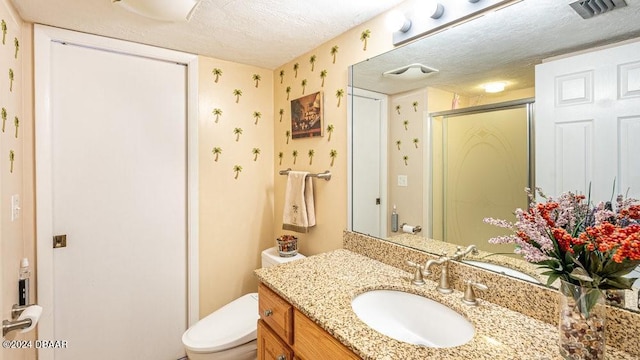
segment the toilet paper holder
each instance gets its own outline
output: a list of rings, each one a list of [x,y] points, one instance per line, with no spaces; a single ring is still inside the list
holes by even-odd
[[[11,331],[20,330],[30,327],[32,324],[32,320],[30,319],[17,320],[18,318],[25,309],[32,305],[27,305],[21,306],[14,304],[11,311],[12,321],[7,320],[3,320],[2,325],[2,333],[3,337]]]

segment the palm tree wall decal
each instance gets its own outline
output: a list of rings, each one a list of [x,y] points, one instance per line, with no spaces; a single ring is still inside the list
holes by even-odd
[[[236,136],[236,142],[238,142],[240,136],[243,132],[242,128],[234,128],[234,131],[233,132]]]
[[[234,165],[233,170],[235,172],[235,176],[234,179],[238,179],[239,174],[242,170],[242,166],[238,165]]]
[[[403,123],[405,130],[408,130],[409,121],[408,120],[404,120]]]
[[[260,152],[260,148],[253,148],[252,150],[252,154],[254,154],[254,159],[252,160],[257,161],[258,155],[259,155],[261,151]]]
[[[285,134],[286,138],[286,144],[290,143],[289,142],[290,136],[291,136],[291,132],[290,130],[286,130]]]
[[[13,171],[15,156],[15,152],[12,150],[11,149],[9,153],[10,169],[10,173],[14,172]]]
[[[19,41],[16,36],[16,38],[14,38],[14,43],[15,49],[14,58],[17,59],[19,48]]]
[[[2,123],[2,132],[5,132],[5,128],[7,117],[7,112],[6,108],[2,107],[1,111]]]
[[[10,87],[10,91],[12,91],[12,87],[14,79],[14,74],[13,69],[9,69],[9,73]]]
[[[259,84],[259,83],[261,80],[261,75],[257,74],[253,74],[252,77],[253,81],[255,81],[255,87],[258,88]]]
[[[320,76],[322,80],[321,83],[321,87],[324,87],[325,82],[325,78],[326,78],[328,73],[327,70],[323,70],[320,72]]]
[[[397,145],[398,150],[401,150],[401,146],[402,142],[401,140],[397,140],[396,143],[396,147]]]
[[[293,150],[292,154],[293,158],[293,162],[294,166],[296,164],[296,160],[298,155],[298,151],[297,150]]]
[[[284,114],[284,110],[285,109],[281,108],[279,110],[279,122],[282,122],[282,119]]]
[[[333,149],[331,149],[329,155],[331,159],[330,166],[332,167],[337,156],[337,150]]]
[[[344,89],[338,89],[336,92],[336,96],[338,100],[337,103],[337,107],[340,107],[342,97],[344,96]]]
[[[413,142],[415,146],[415,148],[418,148],[419,138],[415,138],[414,137]]]
[[[328,143],[331,139],[332,132],[333,132],[335,128],[333,124],[330,124],[327,126],[328,140],[327,139]]]
[[[1,22],[1,26],[3,35],[2,42],[3,46],[5,43],[5,42],[7,31],[7,25],[4,19]]]
[[[398,115],[402,114],[401,113],[400,111],[401,109],[401,105],[396,105],[395,109]]]
[[[296,62],[293,66],[294,73],[294,77],[297,78],[298,75],[299,63]]]
[[[285,90],[286,94],[287,94],[287,98],[285,99],[289,100],[290,95],[291,91],[291,86],[287,86]]]
[[[212,152],[214,155],[214,161],[217,162],[219,158],[219,156],[222,152],[222,148],[218,147],[214,147],[212,150]]]
[[[403,160],[406,166],[408,166],[408,161],[409,157],[408,155],[404,155],[403,158]]]
[[[316,64],[317,59],[316,55],[312,55],[309,60],[309,61],[311,65],[311,70],[313,73],[315,66],[315,62]]]
[[[339,50],[339,49],[338,45],[335,45],[331,48],[330,53],[333,58],[333,62],[331,63],[335,64],[336,60],[336,56]]]
[[[215,83],[218,83],[219,79],[222,75],[223,72],[222,71],[220,68],[214,68],[212,71],[212,73],[214,76],[215,77],[214,80]]]
[[[214,109],[213,109],[212,113],[215,117],[215,123],[218,123],[220,115],[221,117],[223,113],[223,112],[220,108],[216,108]]]
[[[309,165],[312,165],[312,161],[315,154],[315,150],[311,149],[308,152],[309,161]]]
[[[280,82],[281,84],[283,83],[284,75],[285,75],[285,71],[284,70],[280,70],[279,74],[280,78]]]
[[[18,117],[16,115],[14,118],[15,134],[15,138],[18,138],[18,132],[19,124],[20,122]]]
[[[283,152],[279,152],[278,155],[279,161],[279,165],[282,165],[282,161],[284,156],[284,153]]]
[[[418,101],[414,101],[412,104],[413,108],[414,108],[414,112],[417,112],[417,108],[419,104],[419,102]]]
[[[240,102],[239,101],[240,96],[242,96],[242,91],[239,89],[234,89],[233,91],[233,95],[236,96],[236,103]]]
[[[255,120],[254,124],[257,125],[259,120],[261,117],[261,112],[257,111],[254,111],[253,114],[253,116]]]
[[[361,33],[360,40],[363,41],[363,51],[366,51],[367,47],[367,42],[371,35],[371,32],[368,28]]]
[[[305,94],[305,90],[307,83],[307,79],[303,79],[301,83],[302,89],[302,94]]]

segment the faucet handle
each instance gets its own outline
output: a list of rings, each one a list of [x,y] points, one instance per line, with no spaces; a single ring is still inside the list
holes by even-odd
[[[464,295],[462,301],[466,304],[472,306],[477,306],[478,303],[474,289],[482,291],[488,290],[488,286],[484,284],[470,280],[466,280],[465,283],[466,285]]]
[[[406,264],[414,269],[415,267],[414,276],[411,282],[415,285],[424,285],[425,283],[423,279],[423,271],[424,267],[421,265],[417,263],[410,261],[406,260]]]

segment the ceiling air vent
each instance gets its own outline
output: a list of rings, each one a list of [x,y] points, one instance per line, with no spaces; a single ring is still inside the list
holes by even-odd
[[[402,67],[384,72],[382,76],[389,77],[398,79],[409,80],[414,80],[421,79],[430,75],[430,74],[438,72],[438,70],[418,63],[407,65]]]
[[[570,5],[582,18],[587,19],[591,18],[598,15],[620,8],[628,6],[624,0],[581,0],[570,4]]]

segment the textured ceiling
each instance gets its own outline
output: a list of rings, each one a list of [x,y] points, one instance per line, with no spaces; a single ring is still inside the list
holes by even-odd
[[[353,86],[388,94],[393,94],[426,86],[430,86],[468,96],[484,95],[481,84],[491,81],[504,81],[508,83],[507,90],[534,87],[534,65],[541,63],[543,59],[613,42],[640,37],[640,0],[626,0],[628,6],[586,20],[581,17],[568,5],[575,0],[525,0],[498,11],[417,41],[358,64],[353,69]],[[381,76],[383,72],[413,63],[421,63],[440,71],[422,80],[405,80],[391,79]]]
[[[151,20],[126,11],[121,7],[113,4],[111,0],[11,0],[21,17],[27,21],[142,43],[207,56],[230,61],[273,69],[281,65],[402,2],[402,0],[203,0],[188,23],[174,23]]]

